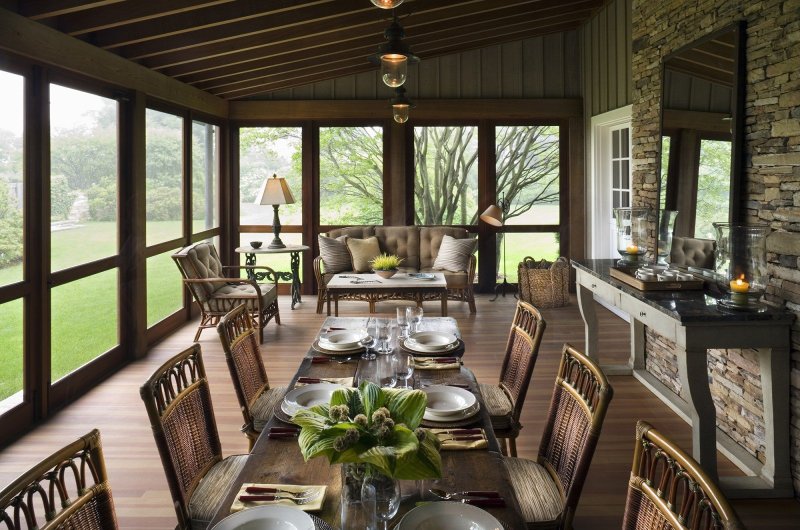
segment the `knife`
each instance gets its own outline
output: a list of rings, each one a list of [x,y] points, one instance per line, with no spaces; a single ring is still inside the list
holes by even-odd
[[[241,495],[237,498],[243,502],[273,501],[282,500],[287,500],[286,496],[285,498],[278,495]]]
[[[297,380],[298,383],[333,383],[335,382],[330,379],[321,378],[305,377],[299,377]]]
[[[447,438],[441,439],[442,442],[457,441],[479,441],[485,439],[483,435],[465,435],[463,436],[454,436]]]
[[[271,432],[267,434],[269,439],[280,439],[293,438],[299,436],[299,432]]]
[[[321,363],[326,363],[331,362],[331,358],[327,357],[316,356],[311,358],[311,362],[312,364]]]
[[[496,498],[466,498],[461,500],[460,502],[466,504],[483,507],[503,507],[507,506],[503,498],[498,497]]]
[[[479,428],[473,428],[471,429],[452,429],[438,432],[437,434],[465,435],[472,434],[483,434],[483,430]]]

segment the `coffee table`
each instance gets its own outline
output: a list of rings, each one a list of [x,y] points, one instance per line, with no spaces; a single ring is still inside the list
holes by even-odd
[[[334,314],[338,317],[338,300],[342,298],[367,301],[369,305],[369,312],[374,314],[376,302],[391,299],[416,301],[418,306],[422,305],[423,295],[430,294],[439,295],[441,302],[441,316],[447,316],[447,284],[443,273],[430,273],[435,277],[430,280],[415,279],[406,273],[399,273],[388,279],[382,278],[373,273],[363,274],[351,274],[337,274],[333,276],[326,286],[327,297],[327,314],[331,315],[331,297],[334,302]]]

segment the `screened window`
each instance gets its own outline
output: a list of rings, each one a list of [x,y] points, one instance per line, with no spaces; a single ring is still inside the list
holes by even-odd
[[[22,402],[23,378],[23,299],[17,299],[0,305],[0,364],[3,368],[0,372],[0,414],[12,406]]]
[[[320,202],[320,225],[342,225],[381,224],[383,220],[383,129],[377,126],[359,126],[357,127],[323,127],[319,128]]]
[[[117,128],[118,112],[115,100],[58,85],[50,84],[51,165],[50,178],[51,228],[51,265],[53,270],[58,270],[117,254],[117,206],[118,202],[117,167],[118,163]]]
[[[478,141],[477,126],[446,126],[442,127],[414,127],[415,178],[414,195],[415,223],[425,225],[452,225],[475,224],[477,220],[478,196]]]
[[[219,179],[219,168],[218,149],[219,127],[213,125],[195,121],[192,125],[192,224],[193,233],[205,231],[219,226],[219,206],[217,194]]]
[[[146,115],[146,242],[148,246],[162,242],[180,238],[182,234],[183,204],[182,188],[183,182],[183,118],[147,108]]]
[[[18,75],[0,71],[0,286],[21,281],[23,277],[22,265],[23,251],[23,141],[24,78]]]
[[[182,308],[184,287],[181,275],[170,255],[180,249],[176,249],[171,251],[155,255],[147,258],[146,263],[147,289],[147,323],[148,327],[156,323]]]

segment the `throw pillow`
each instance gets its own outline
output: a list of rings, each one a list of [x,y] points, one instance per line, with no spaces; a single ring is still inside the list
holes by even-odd
[[[478,241],[474,238],[456,239],[448,235],[444,235],[439,250],[438,254],[433,264],[433,269],[454,272],[468,271],[470,257],[476,250]]]
[[[377,237],[373,236],[365,239],[348,238],[346,241],[347,248],[349,251],[352,263],[352,270],[359,273],[370,272],[372,269],[371,261],[381,253]]]
[[[324,264],[324,272],[334,274],[349,271],[351,270],[351,259],[346,244],[347,236],[341,236],[337,238],[330,238],[319,234],[318,239],[320,255]]]

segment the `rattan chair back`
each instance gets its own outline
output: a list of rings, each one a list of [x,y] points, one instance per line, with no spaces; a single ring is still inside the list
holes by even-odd
[[[574,514],[613,392],[605,375],[596,363],[570,345],[564,344],[549,411],[538,454],[538,462],[547,469],[562,493],[564,504],[561,527],[570,528]]]
[[[220,442],[212,406],[210,391],[203,364],[200,345],[196,343],[163,364],[142,386],[140,390],[151,424],[155,440],[164,468],[178,518],[179,528],[190,528],[191,524],[188,509],[188,502],[203,476],[222,459]]]
[[[257,331],[252,322],[244,305],[239,305],[223,317],[217,327],[218,332],[224,350],[227,363],[245,423],[243,429],[245,433],[255,433],[252,407],[257,398],[269,387],[268,377],[261,356]]]
[[[58,528],[67,528],[77,530],[109,530],[118,528],[112,496],[107,477],[99,433],[96,429],[56,452],[22,475],[0,492],[0,527],[9,530],[46,530]]]
[[[184,248],[172,255],[172,257],[185,280],[195,280],[224,277],[222,264],[216,249],[212,243],[201,241]],[[207,302],[215,290],[220,287],[220,283],[206,282],[190,282],[185,282],[192,295],[199,304],[203,304]]]
[[[505,356],[500,376],[500,387],[504,390],[513,406],[513,423],[518,424],[525,398],[536,362],[546,323],[537,309],[526,302],[518,301],[508,338]]]
[[[693,458],[646,422],[638,421],[636,429],[636,443],[622,529],[632,530],[653,528],[703,530],[737,530],[745,528],[723,494]]]

